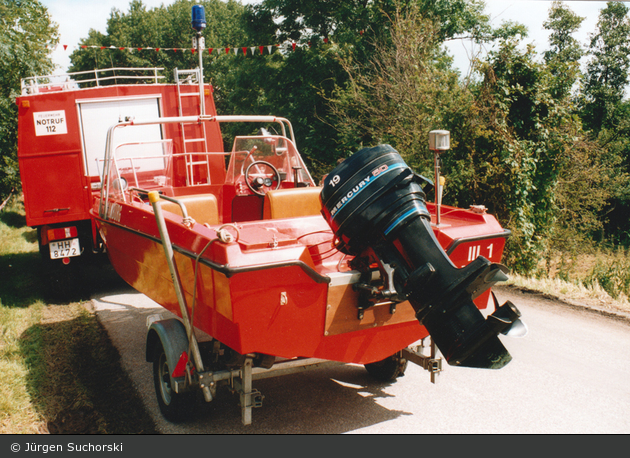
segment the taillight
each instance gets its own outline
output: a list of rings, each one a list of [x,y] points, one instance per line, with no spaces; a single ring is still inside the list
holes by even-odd
[[[77,237],[78,232],[75,226],[70,227],[50,229],[47,231],[48,241],[52,241],[70,238]]]

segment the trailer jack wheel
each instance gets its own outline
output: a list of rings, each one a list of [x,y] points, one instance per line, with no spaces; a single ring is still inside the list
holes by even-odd
[[[401,352],[399,352],[378,362],[365,364],[365,367],[368,373],[375,378],[381,381],[393,381],[397,378],[403,376],[407,366],[407,359],[403,358]]]
[[[171,370],[168,365],[167,359],[162,344],[158,338],[155,348],[153,363],[153,371],[155,390],[160,410],[163,416],[168,420],[172,422],[179,422],[190,416],[193,407],[195,402],[194,392],[178,393],[173,390],[171,386]]]

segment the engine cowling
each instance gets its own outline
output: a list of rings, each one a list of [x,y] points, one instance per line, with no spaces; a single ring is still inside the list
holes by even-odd
[[[361,149],[331,171],[325,179],[320,196],[323,214],[335,234],[337,248],[345,253],[364,258],[375,257],[388,273],[391,288],[386,288],[387,299],[395,301],[408,300],[415,311],[417,320],[427,328],[433,340],[450,365],[484,368],[501,368],[511,360],[511,356],[498,338],[498,333],[506,333],[519,320],[520,312],[511,302],[506,302],[486,319],[473,302],[475,298],[498,282],[506,280],[506,268],[481,256],[461,269],[455,266],[441,247],[433,232],[422,186],[424,179],[412,171],[395,149],[387,144],[374,147]]]

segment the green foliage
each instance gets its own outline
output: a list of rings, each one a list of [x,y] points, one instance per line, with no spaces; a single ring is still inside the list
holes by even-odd
[[[625,98],[630,68],[630,18],[628,14],[630,10],[624,3],[608,2],[600,12],[596,33],[592,35],[588,51],[590,58],[587,67],[583,92],[579,99],[579,112],[586,129],[590,131],[592,137],[617,166],[617,176],[614,182],[612,194],[600,216],[604,224],[604,237],[621,243],[630,244],[630,221],[627,216],[630,209],[630,186],[627,181],[630,170],[630,121],[628,121],[629,107],[628,102]]]
[[[535,268],[537,256],[544,248],[549,232],[555,221],[555,192],[560,158],[554,130],[562,122],[554,100],[549,95],[549,78],[543,67],[535,61],[532,47],[520,52],[514,39],[502,43],[498,51],[491,53],[489,60],[478,67],[484,76],[483,82],[475,90],[475,102],[479,125],[475,126],[474,141],[463,144],[455,150],[452,159],[458,170],[469,170],[468,180],[455,183],[457,201],[461,203],[484,203],[512,233],[508,246],[506,263],[520,272],[528,272]]]
[[[616,299],[623,295],[627,298],[630,296],[630,258],[624,250],[620,250],[610,259],[599,259],[588,276],[585,280],[585,284],[592,285],[596,283],[612,297]]]
[[[58,43],[57,25],[52,22],[47,10],[38,0],[0,0],[0,201],[4,200],[13,189],[17,190],[21,188],[17,160],[17,108],[14,98],[20,94],[21,78],[49,73],[54,68],[48,52]]]
[[[203,33],[208,47],[219,47],[292,42],[309,47],[297,47],[295,52],[279,53],[263,57],[222,56],[206,59],[206,79],[215,85],[215,102],[220,113],[241,114],[274,114],[286,117],[292,121],[301,151],[315,176],[325,173],[339,157],[352,152],[346,144],[340,144],[337,131],[331,127],[331,107],[327,102],[336,88],[347,83],[347,74],[338,61],[338,54],[350,52],[360,61],[364,61],[378,49],[388,49],[390,21],[383,21],[384,14],[393,14],[397,8],[421,8],[431,15],[431,27],[435,29],[438,40],[449,39],[458,34],[466,33],[478,37],[489,37],[488,17],[482,15],[483,4],[477,1],[451,0],[416,2],[403,2],[394,0],[333,2],[317,0],[269,0],[246,8],[233,1],[225,3],[215,0],[202,2],[206,10],[207,26]],[[114,10],[109,20],[106,36],[92,30],[82,44],[91,46],[152,47],[188,46],[193,33],[185,34],[181,30],[189,30],[190,2],[178,1],[170,6],[148,10],[139,0],[133,0],[127,13]],[[113,66],[164,66],[169,74],[173,67],[188,68],[196,66],[193,56],[168,53],[135,52],[112,50],[104,54],[98,49],[80,49],[71,56],[74,71]]]
[[[384,18],[389,25],[388,37],[376,37],[373,44],[374,50],[369,60],[364,62],[350,49],[341,50],[337,55],[338,60],[349,76],[346,85],[337,87],[330,101],[342,149],[349,155],[361,147],[382,143],[390,144],[399,151],[408,164],[419,172],[426,173],[431,169],[433,160],[426,147],[429,131],[438,128],[451,128],[459,132],[460,123],[466,116],[462,114],[471,104],[471,100],[458,82],[458,74],[451,66],[451,60],[442,52],[439,28],[416,8],[398,9],[393,16]],[[384,42],[390,42],[392,46],[377,46]]]
[[[344,145],[340,146],[337,131],[333,128],[330,116],[331,108],[327,101],[338,85],[343,85],[347,78],[346,73],[337,60],[337,55],[351,50],[364,57],[373,52],[373,44],[363,37],[377,35],[385,26],[382,20],[381,8],[390,8],[390,1],[367,2],[356,0],[345,2],[330,2],[318,0],[266,0],[252,9],[252,25],[263,30],[267,38],[281,42],[285,40],[307,46],[285,54],[274,65],[273,69],[264,68],[265,72],[259,81],[259,86],[264,93],[270,112],[284,116],[292,121],[299,142],[298,146],[314,176],[323,176],[344,152]]]
[[[580,27],[585,18],[577,16],[561,2],[554,1],[549,12],[549,19],[543,23],[544,28],[550,31],[549,41],[552,48],[544,53],[544,59],[554,79],[552,83],[552,95],[557,99],[563,99],[570,96],[572,88],[581,76],[579,61],[584,56],[584,51],[578,41],[572,36]]]
[[[583,93],[582,117],[588,129],[596,134],[600,132],[602,128],[610,128],[616,126],[618,119],[616,111],[623,98],[625,88],[628,83],[628,71],[630,67],[630,20],[628,16],[628,7],[620,2],[608,2],[606,8],[601,11],[597,26],[597,32],[592,36],[589,49],[591,58],[587,66],[586,78]]]
[[[600,158],[595,147],[585,141],[578,120],[572,116],[568,99],[554,99],[551,93],[554,80],[548,67],[538,62],[532,46],[521,51],[519,40],[510,33],[477,69],[484,79],[478,84],[462,85],[442,49],[439,27],[419,9],[401,8],[389,20],[389,37],[377,40],[391,45],[376,48],[366,64],[349,50],[337,56],[349,76],[347,83],[335,91],[331,103],[337,122],[341,144],[350,152],[360,147],[378,143],[389,143],[401,152],[406,161],[419,173],[430,174],[433,159],[426,147],[429,130],[441,128],[451,130],[452,150],[443,159],[447,182],[445,200],[448,204],[463,206],[485,204],[511,232],[506,261],[514,269],[521,272],[533,272],[542,253],[552,244],[561,227],[576,226],[576,221],[564,219],[577,214],[585,217],[578,223],[581,230],[593,223],[593,213],[601,208],[602,194],[586,193],[576,195],[563,179],[572,176],[581,166],[588,179],[580,183],[599,185],[603,175],[588,175]]]
[[[91,29],[87,38],[81,40],[80,45],[88,46],[123,47],[125,50],[115,49],[104,52],[97,48],[77,49],[70,55],[71,63],[70,72],[89,70],[97,68],[126,67],[164,67],[166,80],[173,82],[173,68],[188,69],[198,67],[198,56],[190,51],[192,47],[192,39],[196,32],[190,26],[191,16],[191,2],[184,0],[179,0],[167,6],[149,9],[139,0],[132,0],[126,13],[114,8],[107,23],[106,35]],[[217,0],[206,0],[201,3],[206,11],[206,16],[210,19],[203,33],[207,48],[242,44],[248,40],[244,31],[245,21],[245,8],[238,2],[231,0],[224,2]],[[212,82],[215,71],[212,61],[205,68],[205,76]],[[157,52],[158,48],[183,48],[177,52]],[[149,47],[154,49],[135,50]]]
[[[567,98],[554,98],[555,80],[550,67],[537,62],[532,47],[520,52],[515,40],[507,40],[479,67],[485,76],[482,83],[475,91],[476,107],[481,128],[473,141],[462,145],[453,157],[457,161],[465,161],[466,166],[460,165],[456,168],[473,170],[471,181],[459,187],[463,202],[468,188],[472,197],[488,206],[513,233],[508,243],[506,263],[521,273],[534,272],[538,260],[548,249],[564,249],[600,228],[599,213],[611,193],[611,176],[615,173],[614,164],[582,130],[580,120],[573,115],[571,101]]]

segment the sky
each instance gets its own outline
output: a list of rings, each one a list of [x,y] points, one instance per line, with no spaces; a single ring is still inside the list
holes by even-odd
[[[87,37],[89,30],[93,29],[105,33],[108,19],[113,7],[127,13],[130,0],[100,0],[96,2],[81,0],[40,0],[48,9],[54,22],[59,25],[60,39],[59,45],[52,55],[54,63],[58,65],[57,73],[66,72],[70,64],[69,55],[78,45],[80,39]],[[504,21],[515,21],[526,25],[530,33],[524,43],[534,43],[540,53],[548,48],[548,34],[542,25],[547,18],[551,1],[541,0],[486,0],[486,13],[490,15],[493,25],[498,26]],[[574,36],[583,44],[587,43],[588,35],[594,32],[600,10],[605,7],[605,1],[591,1],[583,0],[565,2],[574,13],[585,18],[579,33]],[[471,54],[483,51],[462,40],[457,40],[447,45],[455,60],[455,64],[463,74],[467,73]],[[142,0],[149,9],[173,3],[169,0]],[[242,3],[258,3],[254,0],[247,0]],[[68,45],[64,51],[63,45]],[[270,43],[259,43],[265,45]]]

